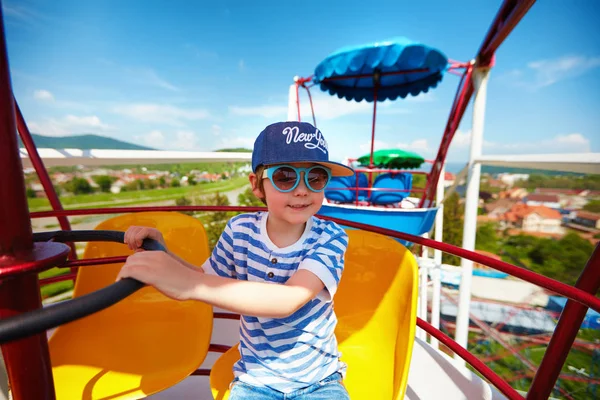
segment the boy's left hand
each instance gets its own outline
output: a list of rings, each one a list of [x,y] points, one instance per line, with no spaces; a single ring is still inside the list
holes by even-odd
[[[187,300],[191,298],[194,292],[196,286],[203,273],[201,269],[191,269],[182,264],[174,258],[166,253],[161,251],[145,251],[138,252],[128,257],[126,262],[117,277],[117,281],[128,277],[133,278],[152,286],[167,296],[176,300]]]

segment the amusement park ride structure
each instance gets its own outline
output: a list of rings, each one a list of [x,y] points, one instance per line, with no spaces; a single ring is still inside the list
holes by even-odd
[[[534,0],[506,0],[502,5],[474,60],[467,63],[451,63],[451,70],[462,70],[460,83],[441,142],[419,205],[442,207],[443,185],[440,180],[449,146],[470,100],[474,96],[472,139],[468,168],[463,248],[441,243],[442,213],[439,208],[435,220],[436,240],[352,221],[326,217],[350,228],[373,232],[434,249],[434,260],[421,259],[420,286],[417,326],[431,338],[431,347],[437,349],[439,341],[455,353],[455,357],[467,362],[507,398],[519,400],[523,396],[490,369],[485,363],[466,350],[470,321],[474,322],[483,332],[501,343],[504,339],[489,328],[470,313],[473,261],[521,279],[568,298],[542,361],[538,368],[523,360],[534,376],[526,399],[544,399],[550,396],[588,308],[600,311],[600,300],[595,295],[600,287],[600,249],[596,248],[574,287],[527,270],[474,252],[478,194],[482,164],[521,166],[582,172],[599,173],[600,159],[599,154],[562,156],[490,157],[482,155],[484,113],[487,81],[496,50],[534,3]],[[142,287],[141,283],[133,281],[111,285],[98,292],[91,311],[82,298],[42,309],[37,273],[54,266],[71,267],[73,272],[62,278],[73,279],[77,276],[76,270],[89,265],[122,263],[125,257],[112,256],[107,258],[78,260],[74,246],[60,243],[60,234],[55,235],[53,241],[38,241],[44,237],[32,235],[31,218],[54,216],[58,218],[62,231],[71,231],[67,216],[99,214],[136,213],[147,211],[254,211],[262,208],[203,206],[167,207],[128,207],[101,209],[64,210],[54,190],[44,164],[119,163],[124,159],[172,161],[215,159],[213,154],[183,153],[172,154],[103,152],[99,151],[64,153],[36,148],[12,92],[0,7],[0,203],[0,341],[14,399],[53,399],[55,387],[49,352],[46,330],[77,319],[114,304]],[[441,294],[439,271],[442,251],[462,257],[462,267],[456,324],[456,342],[439,330]],[[22,170],[23,164],[32,165],[36,170],[52,206],[52,211],[29,213]],[[431,325],[427,320],[428,313],[427,284],[429,271],[433,282],[431,314]],[[307,79],[296,79],[292,91],[297,94],[289,109],[296,103],[299,112],[298,89],[311,81]],[[248,160],[244,154],[223,155],[234,161]],[[18,151],[17,131],[21,137],[27,152]],[[214,318],[233,318],[223,313],[214,312]],[[211,350],[223,353],[226,349],[213,344]],[[191,375],[208,375],[211,371],[197,370]],[[75,240],[74,236],[64,235],[64,241]],[[518,349],[507,350],[518,356]],[[374,100],[374,119],[378,103]]]

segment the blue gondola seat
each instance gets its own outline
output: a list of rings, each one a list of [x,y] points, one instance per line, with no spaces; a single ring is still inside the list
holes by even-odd
[[[408,196],[412,187],[412,174],[406,173],[383,173],[376,178],[373,184],[373,188],[380,189],[391,189],[390,191],[384,190],[372,191],[370,198],[371,203],[375,205],[388,205],[398,203],[400,202]],[[407,190],[405,191],[396,191],[398,190]]]

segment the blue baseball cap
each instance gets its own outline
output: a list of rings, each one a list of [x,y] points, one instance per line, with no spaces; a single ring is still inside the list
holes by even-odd
[[[252,169],[254,173],[261,164],[266,166],[277,164],[305,162],[321,164],[331,169],[332,176],[347,176],[354,175],[354,170],[348,166],[338,163],[329,161],[328,145],[321,131],[309,123],[303,122],[289,121],[287,122],[278,122],[267,126],[259,135],[255,141],[252,156]]]

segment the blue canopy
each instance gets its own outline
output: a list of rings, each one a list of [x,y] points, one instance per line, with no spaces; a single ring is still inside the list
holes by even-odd
[[[377,92],[377,101],[383,101],[387,99],[394,100],[399,97],[404,98],[409,94],[415,96],[437,86],[441,80],[448,63],[447,57],[438,50],[410,40],[403,37],[399,37],[388,41],[366,45],[345,47],[330,55],[317,66],[313,78],[316,84],[320,84],[320,89],[338,97],[361,102],[364,98],[369,102],[373,102],[374,94],[374,74],[378,71],[382,74]],[[387,75],[385,74],[419,69],[427,69],[426,71]],[[349,77],[346,79],[325,80],[333,77]],[[357,75],[368,75],[362,78],[351,77]]]

